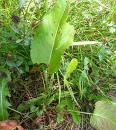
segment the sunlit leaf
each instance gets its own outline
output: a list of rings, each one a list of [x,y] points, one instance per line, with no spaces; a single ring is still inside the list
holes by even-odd
[[[78,64],[78,62],[76,58],[72,59],[68,66],[66,70],[65,77],[66,79],[69,78],[70,74],[75,70]]]
[[[66,23],[68,10],[68,6],[66,0],[57,0],[56,3],[52,9],[44,16],[43,20],[38,27],[35,33],[35,35],[31,45],[31,58],[34,64],[36,63],[41,64],[39,63],[43,63],[47,64],[49,69],[49,73],[53,73],[59,70],[60,62],[61,57],[66,49],[73,43],[74,33],[74,28],[68,23]]]

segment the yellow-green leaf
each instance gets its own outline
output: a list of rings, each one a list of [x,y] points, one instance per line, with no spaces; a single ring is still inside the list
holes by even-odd
[[[44,63],[48,65],[49,73],[53,73],[59,70],[60,62],[61,57],[66,49],[73,43],[74,33],[74,28],[70,24],[66,22],[67,18],[68,10],[68,5],[66,1],[67,0],[57,0],[55,5],[51,9],[43,18],[43,20],[38,27],[35,33],[35,35],[31,45],[31,58],[34,64],[37,63],[37,64]]]
[[[78,62],[76,58],[73,58],[69,64],[68,66],[64,77],[65,77],[65,79],[69,78],[70,74],[77,68]]]

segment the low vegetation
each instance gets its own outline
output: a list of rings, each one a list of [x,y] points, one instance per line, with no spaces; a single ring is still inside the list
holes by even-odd
[[[116,130],[116,83],[115,79],[116,75],[116,16],[116,4],[115,0],[50,0],[11,0],[0,0],[0,130],[10,130],[16,128],[20,130],[26,129],[32,130],[36,129],[41,130]],[[3,123],[6,125],[4,129]]]

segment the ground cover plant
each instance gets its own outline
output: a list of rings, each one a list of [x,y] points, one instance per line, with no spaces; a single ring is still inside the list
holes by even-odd
[[[0,130],[8,130],[17,129],[21,130],[26,129],[32,130],[36,129],[41,130],[116,130],[116,86],[115,82],[116,72],[116,15],[116,2],[113,0],[59,0],[6,0],[0,0]]]

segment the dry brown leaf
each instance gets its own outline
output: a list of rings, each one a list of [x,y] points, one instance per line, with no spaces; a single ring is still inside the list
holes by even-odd
[[[24,128],[18,125],[18,123],[14,120],[7,120],[5,121],[0,121],[0,130],[13,130],[17,129],[18,130],[24,130]]]

